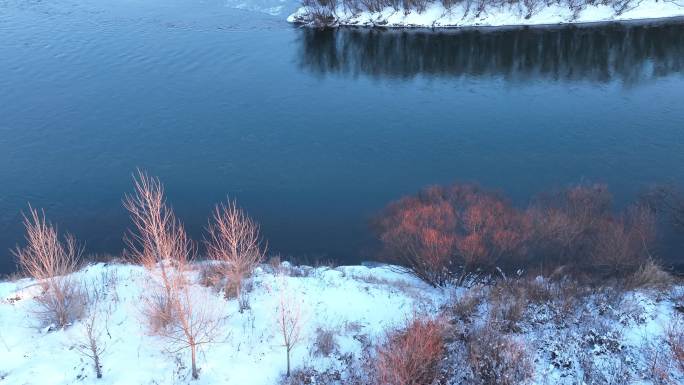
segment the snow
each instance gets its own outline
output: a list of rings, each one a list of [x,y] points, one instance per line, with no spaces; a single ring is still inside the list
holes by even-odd
[[[31,299],[40,293],[40,289],[29,278],[14,282],[0,282],[0,384],[172,384],[190,382],[188,351],[169,352],[167,341],[150,334],[141,314],[140,299],[149,275],[141,266],[96,263],[75,274],[84,282],[103,287],[105,282],[111,283],[103,291],[104,299],[97,308],[101,319],[107,318],[107,332],[101,337],[107,347],[102,359],[103,379],[96,380],[91,364],[74,348],[77,341],[82,340],[83,326],[77,323],[62,330],[51,331],[36,322],[32,312],[35,302]],[[354,266],[350,267],[308,269],[306,276],[284,277],[287,288],[302,299],[305,321],[304,342],[293,350],[293,368],[315,361],[319,368],[334,364],[332,358],[311,358],[310,351],[316,328],[322,326],[336,331],[341,353],[359,353],[362,347],[357,335],[365,335],[372,340],[382,336],[387,328],[399,326],[420,309],[435,311],[445,297],[440,290],[434,289],[417,280],[384,267],[372,268]],[[227,301],[215,290],[194,284],[192,290],[205,291],[224,320],[216,342],[202,347],[198,360],[200,378],[192,384],[213,384],[274,385],[285,372],[285,351],[274,326],[279,286],[284,282],[265,267],[258,269],[253,278],[253,290],[249,295],[250,309],[239,314],[236,300]]]
[[[468,1],[461,2],[448,10],[438,1],[430,3],[422,13],[412,9],[408,12],[388,6],[380,12],[361,11],[353,12],[340,5],[335,11],[336,24],[350,26],[415,27],[496,27],[538,25],[579,24],[684,17],[684,0],[641,0],[631,2],[624,12],[616,12],[612,6],[603,4],[585,5],[576,15],[566,3],[555,2],[548,6],[542,2],[537,10],[528,17],[528,12],[521,2],[514,4],[506,4],[499,6],[488,6],[480,15],[476,13],[474,3],[468,11]],[[309,15],[311,8],[301,7],[286,19],[292,23],[307,23],[310,19]]]
[[[377,342],[391,329],[402,325],[416,314],[438,314],[445,305],[468,293],[486,293],[492,286],[434,288],[390,266],[349,266],[333,268],[297,267],[284,263],[278,271],[270,265],[259,266],[252,278],[248,309],[240,313],[235,299],[225,300],[222,293],[199,284],[199,266],[193,271],[191,291],[206,297],[222,322],[215,342],[201,347],[198,361],[200,376],[198,381],[190,380],[189,351],[171,351],[168,341],[150,333],[141,312],[141,298],[151,276],[144,268],[128,264],[100,263],[86,267],[73,275],[100,298],[93,310],[107,322],[101,340],[106,348],[102,358],[103,379],[96,379],[90,362],[74,348],[83,338],[83,320],[59,330],[39,324],[34,314],[35,296],[40,295],[40,287],[30,279],[0,283],[0,384],[122,384],[208,384],[277,385],[285,372],[285,352],[275,326],[280,291],[284,286],[303,304],[304,340],[293,351],[293,368],[308,366],[321,371],[332,368],[344,369],[347,364],[341,357],[348,353],[361,360],[365,341]],[[568,313],[558,313],[559,304],[551,302],[529,303],[519,329],[512,335],[530,347],[534,356],[535,376],[532,384],[569,384],[581,379],[582,362],[589,357],[595,367],[611,375],[623,359],[637,377],[648,371],[650,347],[665,346],[664,339],[668,330],[682,314],[676,309],[684,299],[684,286],[675,286],[667,290],[646,289],[590,295]],[[318,327],[335,331],[340,354],[323,357],[313,355],[315,332]],[[488,319],[491,306],[485,302],[477,310],[472,324],[463,324],[467,329]],[[672,369],[672,380],[684,382],[684,373]],[[542,286],[548,283],[541,277],[533,282]],[[640,384],[656,384],[643,379]]]

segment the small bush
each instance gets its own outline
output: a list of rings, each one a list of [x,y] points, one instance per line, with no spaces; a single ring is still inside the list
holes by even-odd
[[[220,291],[223,286],[223,275],[219,268],[213,264],[201,264],[199,272],[199,282],[201,285],[215,289],[216,291]]]
[[[521,385],[533,377],[533,365],[524,344],[511,337],[505,335],[490,324],[473,330],[467,335],[467,359],[472,375],[473,383],[479,385]]]
[[[18,262],[23,271],[37,281],[43,290],[42,294],[36,298],[37,306],[36,313],[43,325],[54,325],[58,327],[65,327],[82,316],[88,301],[81,283],[69,276],[77,270],[80,263],[82,251],[73,237],[67,235],[64,239],[60,239],[56,228],[46,218],[44,213],[29,207],[29,215],[24,215],[24,222],[27,245],[23,248],[17,248],[14,252]]]
[[[81,318],[85,312],[88,303],[86,294],[80,282],[67,277],[52,278],[41,296],[36,297],[37,306],[35,313],[40,320],[43,326],[48,326],[53,325],[57,327],[64,327],[70,325],[75,321]]]
[[[520,286],[514,283],[503,283],[493,287],[490,293],[490,313],[489,311],[490,322],[505,332],[519,332],[520,328],[519,324],[523,319],[527,304],[527,298],[524,289]]]
[[[159,334],[168,327],[175,321],[175,317],[172,304],[170,299],[166,292],[160,288],[155,287],[147,289],[147,293],[142,300],[142,313],[148,324],[149,331],[153,334]]]
[[[680,316],[671,324],[668,330],[667,337],[667,341],[669,346],[672,353],[673,359],[682,374],[684,374],[684,319]]]
[[[452,314],[458,319],[465,322],[470,322],[475,314],[476,315],[478,308],[484,299],[484,295],[479,287],[471,289],[462,296],[454,301],[451,307]]]
[[[671,286],[673,282],[672,276],[661,268],[660,266],[651,260],[649,260],[626,278],[624,284],[627,289],[646,288],[650,288],[664,290]]]
[[[444,339],[445,325],[443,321],[437,319],[415,318],[404,329],[389,333],[384,343],[378,347],[375,367],[376,371],[376,385],[420,385],[431,384],[438,374],[438,366],[444,355]]]
[[[336,334],[334,330],[320,327],[316,329],[315,335],[315,339],[313,347],[312,352],[314,356],[328,357],[339,351],[339,346],[336,339]]]

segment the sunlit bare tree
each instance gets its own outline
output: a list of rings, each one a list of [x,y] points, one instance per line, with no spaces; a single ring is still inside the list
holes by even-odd
[[[29,214],[24,216],[24,224],[26,231],[26,246],[22,248],[18,247],[13,251],[22,270],[37,281],[43,289],[43,294],[36,298],[38,305],[36,313],[44,324],[55,324],[60,327],[66,326],[82,315],[85,305],[85,297],[80,283],[69,275],[76,271],[81,260],[82,250],[78,245],[74,237],[68,235],[62,240],[59,236],[56,227],[47,221],[44,213],[29,206]]]
[[[17,247],[13,252],[20,266],[25,273],[44,284],[51,278],[66,275],[76,271],[81,259],[82,250],[77,244],[75,238],[70,235],[65,235],[64,240],[60,240],[57,230],[46,218],[43,211],[39,211],[29,206],[29,214],[24,216],[23,223],[26,230],[26,246],[22,248]]]
[[[219,324],[219,319],[209,307],[206,295],[193,295],[186,276],[196,255],[196,249],[192,241],[188,238],[183,226],[166,203],[163,186],[157,178],[150,177],[140,170],[134,180],[135,193],[126,197],[124,203],[130,214],[136,229],[127,239],[132,259],[144,265],[156,279],[156,283],[151,283],[143,299],[144,307],[143,311],[149,318],[153,331],[171,342],[175,351],[189,349],[191,353],[192,379],[200,377],[196,361],[198,347],[212,341]]]
[[[256,266],[264,260],[265,254],[265,249],[262,245],[259,226],[242,209],[238,207],[235,201],[230,201],[226,204],[221,204],[216,206],[208,228],[208,237],[206,241],[207,253],[209,258],[218,262],[220,271],[226,277],[225,296],[229,296],[230,286],[234,285],[241,311],[247,306],[242,287],[243,280],[251,275]]]

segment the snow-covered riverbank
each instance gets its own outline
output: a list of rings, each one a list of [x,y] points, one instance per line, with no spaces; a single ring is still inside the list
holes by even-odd
[[[504,282],[500,286],[482,285],[437,289],[387,266],[374,267],[352,266],[332,268],[293,267],[289,265],[261,265],[249,281],[249,308],[239,313],[236,299],[226,300],[221,292],[201,284],[201,266],[197,266],[188,278],[192,290],[206,298],[206,303],[222,321],[213,342],[202,346],[198,355],[199,380],[190,379],[188,351],[171,348],[168,341],[150,332],[140,307],[151,275],[141,266],[102,263],[86,267],[73,275],[97,301],[90,303],[88,312],[97,314],[103,378],[96,379],[91,361],[78,350],[84,339],[88,316],[62,329],[38,324],[35,311],[41,287],[29,279],[0,283],[0,384],[44,385],[89,384],[216,384],[271,385],[287,384],[358,385],[372,382],[347,379],[351,372],[372,361],[373,346],[382,341],[386,331],[402,325],[416,315],[436,316],[440,313],[453,327],[442,374],[447,384],[475,384],[468,356],[468,333],[495,322],[510,342],[527,352],[530,367],[525,384],[563,385],[580,383],[588,377],[587,383],[638,383],[644,385],[659,384],[657,376],[666,376],[673,384],[684,380],[684,370],[670,356],[671,332],[681,331],[684,308],[684,286],[618,291],[608,288],[603,291],[556,283],[541,278]],[[278,294],[285,288],[302,305],[302,339],[292,352],[292,367],[299,380],[283,382],[286,365],[285,352],[277,325]],[[324,350],[320,337],[329,336]],[[612,382],[590,382],[609,378]]]
[[[443,2],[427,3],[422,11],[409,6],[408,10],[401,6],[385,6],[372,11],[362,6],[357,8],[346,6],[341,3],[333,10],[318,5],[301,7],[287,19],[290,23],[312,24],[323,15],[328,25],[353,26],[405,27],[468,27],[489,26],[493,27],[537,25],[577,24],[673,18],[684,17],[684,0],[629,0],[584,2],[583,0],[567,0],[548,2],[529,0],[506,2],[490,2],[486,0],[468,0],[454,3],[447,9]]]
[[[34,297],[40,294],[40,288],[30,279],[0,283],[0,384],[174,384],[190,382],[188,351],[170,351],[167,341],[150,334],[141,311],[141,297],[149,276],[141,266],[96,264],[74,274],[92,291],[99,291],[101,299],[96,307],[103,328],[102,343],[106,348],[102,358],[103,379],[97,380],[92,370],[92,363],[77,351],[76,345],[84,340],[82,321],[63,330],[48,331],[49,327],[36,323]],[[317,328],[334,329],[339,347],[338,354],[358,354],[362,347],[362,339],[375,340],[387,328],[399,325],[416,310],[435,310],[444,297],[440,292],[413,278],[382,268],[371,269],[360,266],[331,269],[285,268],[285,282],[297,298],[301,299],[304,318],[304,341],[293,350],[293,369],[308,362],[318,368],[343,365],[337,358],[315,356],[310,353]],[[222,294],[198,284],[193,284],[192,289],[206,294],[217,315],[225,318],[214,342],[203,346],[198,360],[200,379],[192,384],[274,385],[285,372],[286,357],[276,324],[279,286],[283,283],[267,265],[255,272],[249,297],[249,310],[239,313],[237,300],[224,300]]]

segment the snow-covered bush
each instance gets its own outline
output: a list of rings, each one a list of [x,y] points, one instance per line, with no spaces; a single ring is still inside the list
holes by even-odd
[[[336,333],[334,329],[325,327],[319,327],[316,329],[314,343],[312,348],[312,352],[313,356],[326,357],[330,356],[335,353],[339,350],[339,345],[336,338]]]
[[[477,313],[479,307],[485,299],[482,287],[478,286],[469,289],[466,293],[456,298],[450,305],[451,314],[457,319],[464,322],[470,322],[475,314]]]
[[[81,318],[84,314],[88,305],[86,296],[83,290],[82,285],[78,280],[68,277],[60,277],[51,279],[44,292],[35,298],[37,306],[34,311],[43,326],[49,326],[64,327],[70,325],[75,321]]]
[[[489,312],[490,322],[494,324],[504,332],[516,332],[520,331],[520,323],[523,319],[528,302],[526,293],[523,287],[516,282],[510,282],[506,280],[501,282],[492,288],[490,292],[489,303],[490,307]]]
[[[519,339],[503,334],[495,325],[487,324],[473,329],[467,335],[466,339],[467,355],[467,362],[472,376],[471,383],[475,385],[516,385],[523,384],[530,380],[534,373],[532,362],[525,344]]]
[[[667,342],[671,351],[674,361],[682,375],[684,375],[684,316],[679,315],[672,322],[667,332]]]

